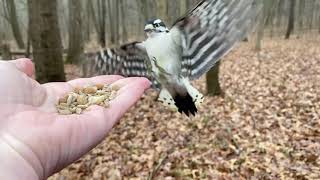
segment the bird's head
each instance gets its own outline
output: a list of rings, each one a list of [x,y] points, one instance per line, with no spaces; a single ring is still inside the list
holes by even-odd
[[[144,30],[148,37],[155,33],[169,32],[169,30],[166,26],[162,20],[158,19],[152,19],[154,20],[149,20],[145,25],[145,26]]]

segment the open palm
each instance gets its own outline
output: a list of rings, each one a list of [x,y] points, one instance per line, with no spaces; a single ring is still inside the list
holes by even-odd
[[[79,158],[102,141],[108,132],[112,127],[134,103],[138,100],[145,90],[150,86],[150,82],[144,78],[123,78],[120,76],[102,76],[85,79],[79,79],[63,83],[50,83],[41,85],[31,78],[34,76],[34,70],[32,62],[26,58],[9,62],[0,61],[0,159],[8,157],[0,166],[4,173],[0,173],[0,178],[14,169],[15,175],[21,179],[37,178],[42,179],[47,177],[58,171]],[[121,87],[116,98],[110,102],[110,108],[105,108],[98,106],[93,106],[87,111],[80,115],[59,115],[56,113],[55,104],[61,96],[69,92],[76,86],[81,86],[97,83],[116,84]]]

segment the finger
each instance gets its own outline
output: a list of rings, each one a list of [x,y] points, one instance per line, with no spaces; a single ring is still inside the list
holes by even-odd
[[[124,78],[114,82],[114,83],[111,84],[111,87],[116,86],[120,88],[118,93],[121,93],[121,91],[124,91],[122,90],[126,88],[122,88],[132,83],[136,83],[134,82],[138,80],[141,81],[142,79],[145,80],[150,81],[143,77],[130,77],[128,78]]]
[[[151,84],[149,80],[145,78],[127,78],[126,80],[118,81],[113,84],[123,85],[119,91],[118,90],[118,94],[116,98],[110,102],[110,108],[106,109],[107,114],[111,114],[115,119],[117,119],[121,118],[128,109],[138,101],[143,94],[145,90],[149,88]]]
[[[53,82],[55,83],[50,83],[42,84],[41,86],[45,88],[47,90],[48,96],[53,97],[51,98],[57,99],[64,96],[65,95],[73,90],[73,88],[70,84],[62,82]]]
[[[107,123],[106,127],[111,128],[118,119],[122,117],[127,110],[138,101],[143,94],[145,90],[149,88],[151,83],[150,82],[150,81],[145,78],[124,78],[112,84],[116,84],[118,85],[122,84],[126,84],[119,90],[117,97],[111,101],[110,102],[110,107],[108,108],[103,108],[99,106],[94,106],[90,107],[88,111],[84,111],[85,116],[86,115],[93,116],[97,116],[99,113],[102,114],[102,117],[107,117],[107,119],[101,118],[96,118],[97,121],[103,121],[103,123]]]
[[[89,78],[84,78],[72,80],[67,83],[73,86],[73,87],[80,86],[92,85],[101,83],[102,84],[110,84],[120,79],[123,79],[123,77],[118,75],[103,75],[105,76],[100,76]]]
[[[26,74],[30,77],[34,78],[35,74],[35,68],[33,63],[30,59],[24,58],[19,59],[10,61],[9,62],[15,65],[17,69]]]

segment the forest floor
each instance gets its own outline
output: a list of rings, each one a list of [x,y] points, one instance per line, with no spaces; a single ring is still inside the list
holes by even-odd
[[[154,100],[156,96],[155,91],[149,90],[142,98],[120,121],[113,129],[102,143],[85,156],[64,170],[50,178],[51,180],[74,179],[180,179],[320,179],[320,43],[320,39],[310,39],[274,40],[264,40],[263,49],[260,53],[254,52],[252,43],[242,43],[223,59],[220,72],[220,81],[224,93],[224,97],[206,97],[205,101],[197,116],[193,118],[188,118],[184,115],[170,111]],[[197,88],[205,93],[205,78],[195,82]],[[67,71],[70,78],[77,77],[78,70],[68,66]]]

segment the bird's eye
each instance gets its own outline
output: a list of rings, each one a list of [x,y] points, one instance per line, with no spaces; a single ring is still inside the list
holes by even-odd
[[[153,25],[156,27],[160,27],[160,24],[156,23],[158,24]]]

